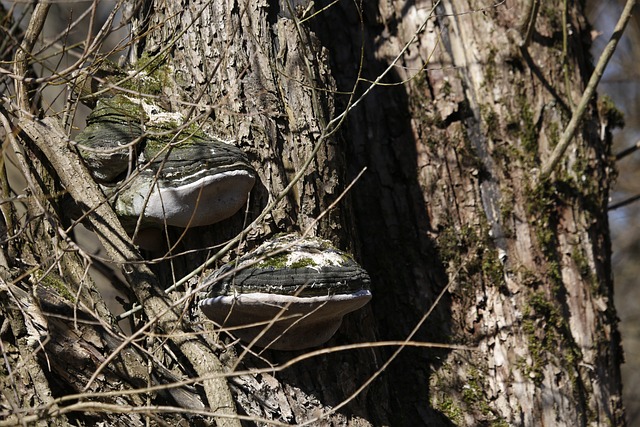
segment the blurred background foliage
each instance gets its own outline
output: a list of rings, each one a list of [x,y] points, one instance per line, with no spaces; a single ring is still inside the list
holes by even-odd
[[[640,199],[610,210],[609,215],[613,249],[613,266],[615,278],[615,302],[620,320],[619,326],[622,337],[626,363],[622,366],[623,392],[629,426],[640,426],[640,287],[638,282],[640,277]],[[640,145],[640,10],[637,6],[633,17],[608,67],[599,87],[599,94],[609,96],[624,115],[625,126],[615,132],[613,155],[620,154],[634,146]],[[588,18],[593,28],[593,43],[592,52],[594,60],[598,58],[610,36],[626,0],[590,0],[586,2]],[[635,150],[617,160],[618,175],[611,195],[610,206],[615,207],[640,195],[640,150]]]

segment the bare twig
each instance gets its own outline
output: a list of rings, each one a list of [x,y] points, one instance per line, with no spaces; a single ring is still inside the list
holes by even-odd
[[[521,13],[520,20],[518,24],[518,31],[523,35],[520,44],[520,48],[527,49],[534,31],[539,8],[540,4],[540,0],[525,0]]]
[[[639,194],[628,198],[624,200],[608,206],[608,210],[611,211],[628,205],[638,200],[640,200],[640,194]]]
[[[0,427],[21,425],[25,425],[43,420],[44,417],[53,418],[66,414],[75,412],[96,413],[106,412],[111,413],[140,414],[179,413],[191,415],[196,415],[216,417],[216,425],[224,425],[223,421],[255,421],[277,426],[289,426],[287,424],[267,419],[261,419],[256,417],[237,415],[233,415],[233,419],[229,414],[227,414],[213,410],[206,410],[195,408],[185,408],[174,406],[161,406],[157,405],[139,406],[131,406],[93,401],[86,401],[82,402],[78,402],[62,408],[53,408],[48,412],[44,412],[25,416],[19,419],[23,422],[18,422],[18,417],[8,417],[0,422]]]
[[[443,288],[431,305],[429,309],[416,324],[407,336],[403,344],[400,344],[389,358],[377,369],[375,373],[370,376],[368,380],[363,382],[350,396],[346,398],[340,403],[333,407],[328,411],[300,425],[310,425],[339,410],[346,405],[364,390],[379,376],[384,372],[387,368],[408,345],[404,343],[410,343],[418,331],[426,321],[457,278],[463,266],[462,264],[458,269],[455,274]]]
[[[37,39],[40,35],[44,25],[51,3],[47,2],[38,2],[35,7],[20,47],[16,52],[14,59],[14,73],[19,77],[15,79],[15,84],[17,103],[18,107],[24,112],[30,111],[28,92],[24,81],[29,67],[29,58]]]
[[[633,145],[621,151],[615,155],[615,160],[617,161],[622,159],[632,154],[639,149],[640,149],[640,140]]]

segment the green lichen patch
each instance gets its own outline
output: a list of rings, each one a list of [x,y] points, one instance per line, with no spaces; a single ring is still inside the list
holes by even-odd
[[[340,252],[328,250],[327,252],[320,254],[308,254],[303,250],[293,251],[284,253],[269,257],[257,264],[257,268],[278,269],[287,268],[291,269],[312,268],[318,268],[328,266],[335,266],[344,265],[351,261],[351,258]]]
[[[553,353],[556,349],[556,337],[554,329],[550,327],[551,323],[544,318],[544,313],[540,317],[531,306],[527,306],[524,311],[524,317],[522,327],[527,337],[528,348],[531,359],[531,363],[527,363],[523,360],[518,360],[518,366],[537,386],[541,385],[544,378],[544,368],[548,362],[548,353]],[[535,300],[540,298],[534,295],[531,299]],[[548,310],[544,310],[549,314]]]
[[[483,276],[488,282],[495,286],[505,286],[503,266],[499,258],[498,251],[493,248],[487,248],[482,255],[482,264],[481,264]]]
[[[511,227],[513,223],[515,206],[515,195],[513,189],[509,186],[501,186],[501,195],[499,207],[500,211],[500,223],[502,224],[504,233],[506,238],[512,238],[514,233]]]
[[[525,374],[529,376],[536,385],[541,385],[544,378],[545,367],[554,359],[560,362],[564,372],[568,373],[569,378],[574,378],[577,362],[582,359],[580,350],[572,337],[570,329],[559,302],[555,299],[550,299],[542,290],[530,293],[527,304],[524,308],[522,325],[523,331],[526,334],[531,363],[527,363],[522,360],[518,360],[518,366]]]
[[[451,264],[455,266],[459,265],[469,250],[475,247],[479,244],[480,240],[475,227],[468,225],[457,227],[452,225],[443,229],[438,236],[437,243],[440,255],[444,262]]]
[[[300,268],[315,267],[319,265],[312,258],[308,257],[303,257],[296,259],[292,262],[288,253],[284,253],[278,255],[267,258],[261,262],[256,265],[257,268],[266,269],[278,269],[287,268],[296,269]]]
[[[464,425],[465,416],[471,416],[478,425],[495,426],[506,426],[504,419],[493,406],[495,401],[487,395],[487,373],[481,371],[474,366],[470,366],[467,370],[455,379],[453,384],[439,375],[443,374],[445,378],[450,378],[452,374],[452,367],[447,361],[431,379],[431,388],[434,392],[431,402],[434,409],[440,412],[456,425]],[[444,381],[447,385],[446,389],[442,389]],[[459,367],[455,367],[455,371],[459,372]]]
[[[497,113],[489,105],[485,104],[481,104],[480,108],[481,116],[484,122],[485,130],[487,136],[492,139],[496,139],[500,126],[499,119]]]
[[[75,302],[75,297],[68,288],[65,282],[58,276],[51,273],[45,274],[42,270],[38,270],[33,273],[33,278],[36,283],[39,283],[48,288],[56,291],[60,296],[69,301]]]
[[[470,286],[478,286],[481,282],[486,286],[492,286],[501,287],[505,285],[504,276],[504,267],[500,261],[498,251],[490,234],[490,228],[484,216],[478,216],[483,219],[479,224],[457,227],[452,225],[443,229],[436,240],[440,256],[444,263],[449,265],[451,269],[458,270],[460,266],[465,267],[458,271],[456,283],[464,289]]]
[[[586,279],[591,280],[592,272],[587,258],[579,247],[575,246],[573,250],[571,258],[575,263],[581,276]]]
[[[523,149],[530,157],[531,161],[534,161],[538,155],[538,129],[534,120],[534,115],[531,107],[525,95],[521,94],[516,99],[520,114],[519,132],[520,142]]]
[[[145,112],[141,105],[127,96],[120,94],[111,97],[107,97],[100,99],[97,105],[88,118],[89,123],[100,120],[119,120],[126,122],[142,123],[146,121],[147,117]]]
[[[599,295],[605,293],[601,286],[601,284],[594,272],[587,257],[579,246],[575,246],[572,252],[571,257],[583,281],[589,284],[591,290],[594,295]]]
[[[499,425],[504,422],[503,418],[497,414],[495,410],[491,406],[491,401],[484,391],[488,388],[485,384],[485,377],[487,376],[474,367],[472,367],[466,372],[467,376],[466,381],[462,388],[462,400],[475,412],[481,414],[486,425]]]
[[[466,383],[463,387],[462,394],[463,399],[466,403],[470,405],[474,405],[483,400],[483,391],[484,387],[481,381],[481,376],[476,367],[471,367],[467,373],[468,377]]]
[[[105,59],[101,59],[92,65],[89,71],[91,75],[90,84],[83,84],[81,79],[77,83],[84,102],[90,103],[101,97],[107,97],[119,94],[134,95],[149,99],[165,94],[174,86],[173,78],[173,68],[167,64],[165,55],[150,56],[145,53],[134,66],[123,68],[112,62]]]
[[[116,121],[126,124],[141,126],[145,130],[146,152],[151,157],[167,148],[170,143],[173,147],[199,143],[206,145],[203,140],[207,138],[196,122],[185,125],[182,114],[168,111],[147,98],[138,98],[130,95],[118,94],[112,97],[100,99],[96,107],[89,118],[89,123],[99,123],[103,121]]]
[[[526,306],[523,311],[522,329],[526,336],[531,361],[519,360],[518,366],[537,386],[542,383],[547,366],[551,363],[559,363],[563,371],[568,373],[568,378],[575,378],[577,360],[581,360],[580,350],[574,340],[567,320],[566,305],[566,291],[562,277],[562,254],[558,253],[560,245],[558,238],[558,229],[560,210],[565,206],[575,204],[576,200],[583,197],[572,178],[560,178],[553,183],[543,182],[534,188],[525,192],[527,195],[526,210],[544,261],[542,274],[531,273],[528,280],[522,280],[530,292]],[[591,268],[582,253],[577,248],[572,256],[584,280],[590,280]],[[551,285],[545,288],[544,284]]]
[[[621,128],[625,127],[625,122],[624,113],[618,109],[613,101],[609,96],[605,95],[601,95],[598,99],[598,108],[599,114],[602,119],[606,121],[610,129]]]
[[[457,425],[461,424],[464,420],[464,413],[462,409],[456,403],[451,397],[447,396],[443,396],[440,400],[433,402],[435,409],[439,411],[455,424]]]
[[[485,83],[490,86],[492,86],[496,77],[497,72],[496,71],[497,66],[496,65],[496,61],[497,51],[495,48],[491,48],[486,58],[485,67]]]
[[[557,183],[552,184],[544,182],[532,189],[527,189],[524,194],[528,195],[525,206],[530,222],[533,226],[538,243],[544,256],[547,261],[548,271],[548,276],[555,285],[561,286],[561,276],[559,260],[559,254],[556,252],[559,245],[557,238],[558,214],[558,209],[561,203],[558,197],[557,187]]]

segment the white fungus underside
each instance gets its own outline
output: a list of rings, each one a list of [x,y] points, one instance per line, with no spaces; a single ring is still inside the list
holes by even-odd
[[[191,183],[168,187],[162,184],[153,186],[144,213],[149,220],[170,225],[179,227],[209,225],[229,217],[239,210],[246,201],[248,194],[253,186],[255,179],[249,172],[241,170],[220,173],[203,177]],[[134,197],[131,208],[132,212],[142,212],[146,196],[152,183],[147,183],[147,190],[138,192],[139,196]]]
[[[341,324],[344,316],[364,306],[372,298],[369,290],[362,290],[354,293],[327,296],[301,297],[262,293],[250,293],[231,296],[221,296],[205,299],[200,302],[200,308],[207,317],[224,327],[234,327],[233,334],[247,343],[255,341],[256,346],[280,350],[299,350],[317,346],[325,343],[333,336]]]
[[[317,305],[362,300],[362,307],[371,297],[371,292],[368,290],[362,290],[348,294],[340,294],[306,297],[256,292],[226,296],[219,296],[212,298],[203,299],[199,305],[211,305],[215,304],[228,305],[268,305],[284,307],[288,305],[297,304]]]

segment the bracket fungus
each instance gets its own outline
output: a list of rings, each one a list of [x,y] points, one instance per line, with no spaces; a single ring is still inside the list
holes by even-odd
[[[143,227],[158,227],[165,224],[180,227],[209,225],[232,216],[245,204],[256,179],[256,175],[246,156],[238,147],[209,137],[198,129],[184,126],[184,119],[181,114],[169,112],[142,99],[131,98],[123,94],[100,99],[87,121],[88,125],[77,137],[79,152],[93,175],[110,199],[115,210],[125,225],[131,227],[142,214]]]
[[[298,350],[321,345],[330,339],[340,326],[345,315],[362,307],[371,299],[369,274],[347,254],[334,248],[328,241],[316,238],[304,238],[290,234],[268,241],[239,259],[222,267],[206,280],[209,285],[199,305],[202,311],[208,318],[225,327],[234,327],[233,334],[245,342],[255,341],[256,346],[280,350]]]
[[[143,131],[141,120],[143,112],[141,108],[129,102],[127,98],[121,95],[100,100],[87,118],[87,126],[76,138],[78,145],[79,152],[93,177],[100,183],[107,183],[116,181],[119,177],[127,171],[134,160],[135,149],[134,145],[136,140],[141,138]]]
[[[188,140],[172,148],[166,153],[156,156],[151,145],[147,144],[143,152],[139,157],[138,162],[146,165],[116,196],[114,210],[126,221],[134,221],[142,214],[145,223],[166,224],[179,227],[208,225],[230,217],[244,205],[255,182],[255,175],[243,152],[236,147],[218,141],[192,136]]]

